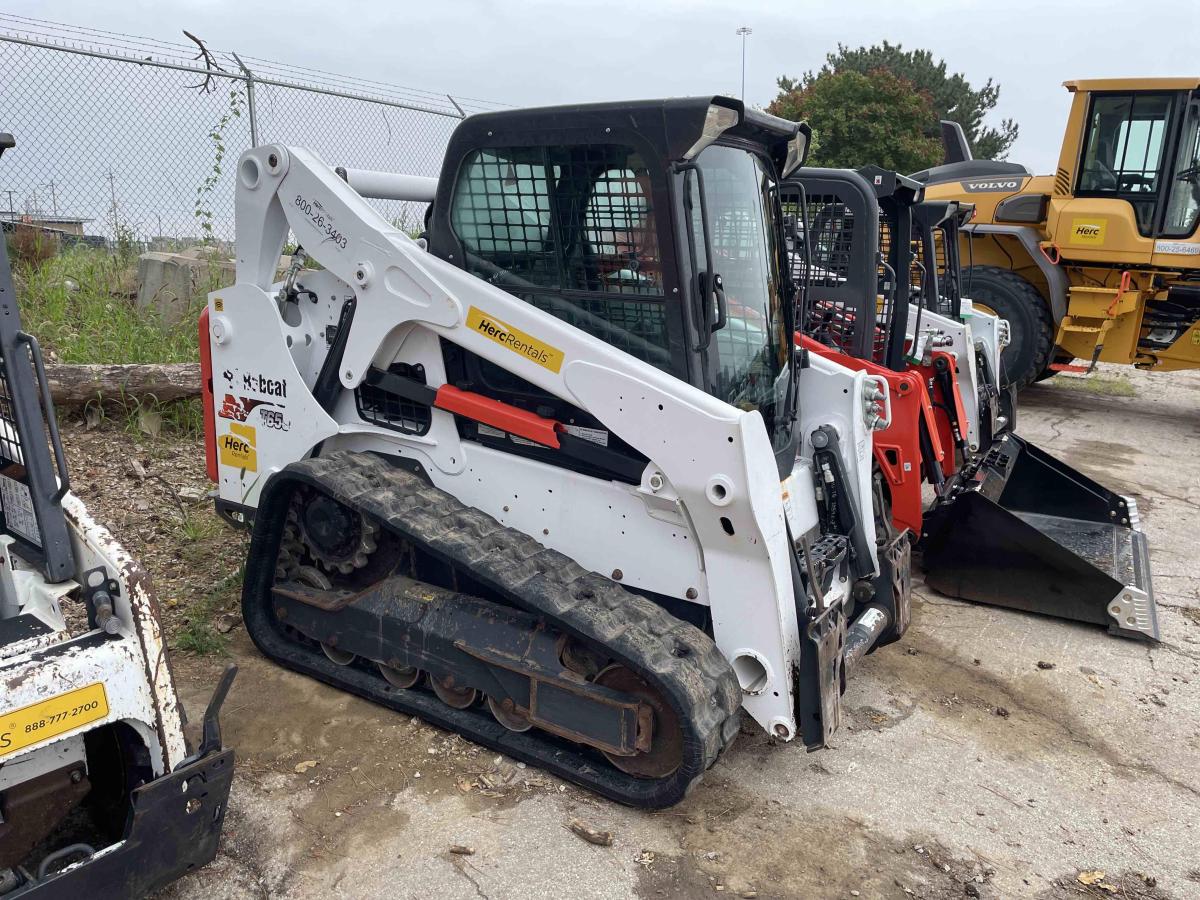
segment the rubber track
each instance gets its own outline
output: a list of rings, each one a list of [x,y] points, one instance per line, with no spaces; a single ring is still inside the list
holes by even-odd
[[[657,809],[680,801],[731,743],[739,731],[741,690],[730,666],[709,636],[648,600],[486,515],[414,475],[372,454],[342,451],[291,465],[272,478],[264,490],[255,523],[243,595],[244,618],[250,635],[265,654],[289,667],[458,732],[469,739],[534,764],[622,803]],[[684,730],[683,764],[673,775],[660,779],[634,778],[614,768],[600,754],[539,731],[510,732],[478,708],[460,711],[448,707],[425,690],[395,690],[368,668],[335,666],[318,651],[284,636],[270,610],[270,589],[292,487],[298,483],[315,486],[350,507],[369,514],[405,538],[461,569],[513,604],[545,619],[551,626],[598,646],[652,684],[675,709]]]

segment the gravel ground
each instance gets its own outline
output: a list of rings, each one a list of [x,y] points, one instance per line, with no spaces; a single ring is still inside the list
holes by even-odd
[[[619,807],[408,717],[395,714],[266,663],[236,626],[226,651],[243,667],[223,714],[226,739],[238,752],[238,770],[221,853],[216,862],[165,891],[172,898],[312,897],[415,898],[905,897],[1180,898],[1200,896],[1200,756],[1200,576],[1191,567],[1197,555],[1196,505],[1200,500],[1200,373],[1153,375],[1107,368],[1097,377],[1060,376],[1023,394],[1019,432],[1107,485],[1136,496],[1151,543],[1163,643],[1154,647],[1109,637],[1102,630],[955,602],[915,585],[913,626],[901,643],[869,657],[857,670],[844,698],[847,720],[833,748],[814,754],[775,742],[752,726],[684,804],[665,812],[645,813]],[[212,525],[203,504],[186,499],[204,485],[199,446],[187,442],[115,440],[111,429],[69,429],[77,485],[158,581],[169,627],[178,637],[197,602],[214,615],[233,609],[242,538]],[[175,664],[188,707],[198,713],[226,657],[178,652]],[[614,835],[610,847],[585,843],[568,827],[576,820]]]

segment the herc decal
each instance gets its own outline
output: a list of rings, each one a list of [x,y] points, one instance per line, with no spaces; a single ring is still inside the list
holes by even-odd
[[[218,436],[219,459],[222,465],[253,472],[257,472],[256,443],[256,431],[254,427],[237,422],[230,422],[229,432]]]
[[[468,310],[467,327],[521,356],[555,373],[560,371],[564,358],[563,352],[472,306]]]
[[[1070,243],[1075,244],[1096,245],[1103,244],[1105,236],[1107,219],[1081,218],[1072,218],[1070,233]]]

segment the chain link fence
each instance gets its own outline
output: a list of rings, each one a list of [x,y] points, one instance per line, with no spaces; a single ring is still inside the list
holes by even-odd
[[[256,143],[282,142],[309,146],[330,164],[436,176],[449,135],[463,115],[497,106],[484,101],[467,100],[273,62],[193,44],[172,43],[0,13],[0,131],[10,131],[18,141],[0,165],[0,223],[19,222],[76,236],[101,246],[127,244],[164,250],[234,239],[234,172],[239,154]],[[420,211],[406,204],[379,203],[383,216],[404,229],[420,227]]]

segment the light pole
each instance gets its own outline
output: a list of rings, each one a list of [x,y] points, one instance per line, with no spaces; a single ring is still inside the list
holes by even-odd
[[[52,195],[52,205],[53,213],[56,217],[58,214],[57,201],[56,186],[56,182],[53,181],[40,187],[49,187]]]
[[[752,29],[747,26],[742,26],[737,29],[736,34],[742,37],[741,91],[741,98],[744,104],[745,88],[745,70],[746,48],[746,38],[752,33]]]

